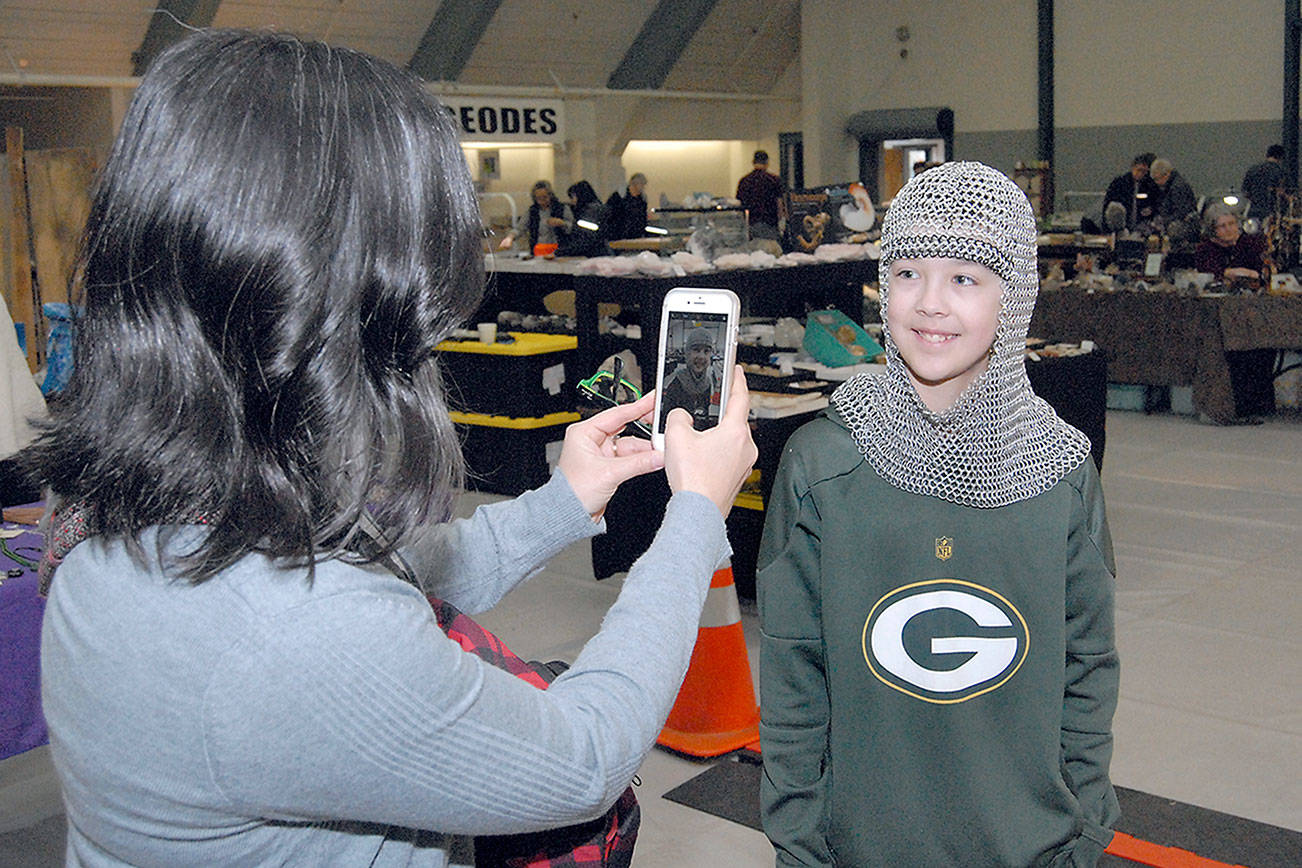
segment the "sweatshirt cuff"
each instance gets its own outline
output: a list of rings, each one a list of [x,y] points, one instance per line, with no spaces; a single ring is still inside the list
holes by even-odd
[[[538,488],[520,496],[531,500],[530,507],[551,516],[551,521],[546,523],[544,533],[550,531],[564,536],[564,544],[589,538],[605,532],[606,528],[604,517],[595,521],[580,501],[569,481],[558,467],[553,472],[548,481]]]
[[[700,538],[699,552],[712,564],[711,571],[716,570],[732,557],[732,553],[724,517],[711,499],[696,492],[681,491],[672,495],[668,503],[657,539],[662,536],[684,540]]]

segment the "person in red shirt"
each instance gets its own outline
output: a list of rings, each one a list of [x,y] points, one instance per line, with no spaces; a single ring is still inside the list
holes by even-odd
[[[779,177],[768,172],[769,156],[765,150],[756,150],[753,156],[753,170],[738,181],[736,197],[747,210],[751,237],[776,240],[779,236],[778,228],[780,219],[785,217],[785,186]]]

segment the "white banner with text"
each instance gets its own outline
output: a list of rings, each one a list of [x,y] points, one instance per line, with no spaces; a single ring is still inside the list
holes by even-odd
[[[564,117],[563,102],[558,100],[516,99],[484,97],[474,98],[439,95],[440,100],[459,123],[462,141],[530,141],[559,143],[564,141]]]

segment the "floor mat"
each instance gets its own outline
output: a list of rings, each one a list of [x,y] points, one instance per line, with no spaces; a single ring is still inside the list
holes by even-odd
[[[1116,787],[1123,815],[1117,830],[1152,843],[1190,851],[1204,858],[1256,868],[1294,868],[1302,863],[1302,833],[1121,787]],[[723,760],[665,794],[666,799],[760,831],[758,794],[761,766],[752,762]],[[1121,868],[1137,864],[1131,861],[1107,855],[1099,865]]]

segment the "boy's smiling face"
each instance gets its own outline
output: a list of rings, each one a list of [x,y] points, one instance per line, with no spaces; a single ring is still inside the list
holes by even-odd
[[[686,361],[691,370],[697,374],[703,373],[709,365],[712,353],[712,345],[697,342],[689,346],[686,352]]]
[[[986,369],[999,320],[1004,280],[986,266],[964,260],[935,258],[897,259],[889,265],[887,320],[891,335],[913,383],[926,406],[934,412],[949,410],[963,390]]]

